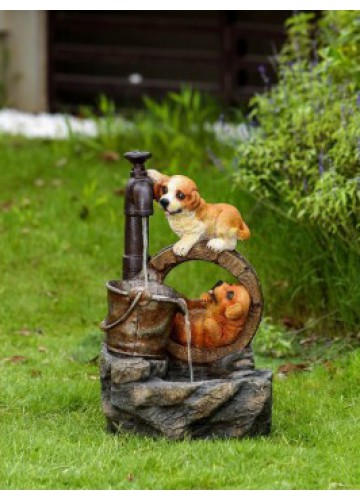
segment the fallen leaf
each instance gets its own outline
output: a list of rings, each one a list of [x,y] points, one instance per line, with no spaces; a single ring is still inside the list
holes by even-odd
[[[26,336],[26,337],[31,335],[32,332],[30,330],[26,329],[22,329],[17,332],[19,335]]]
[[[3,358],[3,360],[13,364],[17,364],[26,362],[28,358],[24,356],[18,355],[13,355],[15,356],[7,357]]]
[[[120,187],[115,189],[114,188],[113,193],[118,196],[123,196],[125,193],[125,189],[124,187]]]
[[[294,329],[299,330],[297,329],[303,328],[304,325],[300,321],[295,318],[291,317],[283,317],[281,321],[284,326],[288,329]]]
[[[130,472],[127,476],[127,481],[131,482],[135,481],[133,480],[135,479],[133,474],[131,473]]]
[[[34,370],[36,369],[32,370],[31,370],[30,374],[31,378],[35,378],[40,377],[42,376],[42,372],[39,370]]]
[[[44,346],[39,346],[38,349],[39,352],[47,352],[47,348]]]
[[[8,200],[1,204],[1,210],[5,212],[9,212],[14,205],[14,203],[10,200]]]
[[[289,362],[278,367],[277,372],[277,373],[281,374],[286,375],[289,373],[295,372],[310,371],[310,364],[305,362],[301,363],[293,363]]]
[[[120,157],[119,153],[115,152],[117,151],[108,150],[107,151],[103,151],[101,154],[101,159],[107,162],[115,162],[119,161]]]
[[[95,375],[90,375],[89,378],[91,380],[99,380],[99,376]]]

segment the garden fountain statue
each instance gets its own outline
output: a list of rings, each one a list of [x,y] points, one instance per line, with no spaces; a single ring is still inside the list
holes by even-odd
[[[237,210],[226,204],[210,205],[201,198],[193,181],[182,176],[166,177],[153,170],[146,171],[144,163],[152,154],[141,152],[132,152],[124,155],[133,165],[125,196],[125,251],[123,259],[123,280],[108,281],[108,314],[102,325],[105,336],[100,362],[100,370],[103,408],[110,431],[127,431],[150,435],[162,435],[172,439],[181,439],[185,437],[238,437],[269,434],[271,428],[272,386],[272,372],[254,369],[251,343],[261,320],[263,302],[260,284],[252,267],[235,249],[237,238],[247,238],[250,233]],[[189,300],[163,283],[167,275],[174,267],[190,260],[205,260],[226,269],[234,276],[236,283],[230,284],[220,282],[198,300]],[[152,258],[148,257],[149,227],[148,218],[153,215],[153,199],[160,202],[174,231],[181,237],[179,243],[165,248]],[[211,221],[222,217],[223,223],[215,228]]]

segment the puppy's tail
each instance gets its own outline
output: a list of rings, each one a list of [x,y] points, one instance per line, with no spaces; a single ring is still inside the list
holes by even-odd
[[[250,238],[250,231],[248,227],[242,219],[241,224],[237,231],[237,235],[238,239],[243,240]]]

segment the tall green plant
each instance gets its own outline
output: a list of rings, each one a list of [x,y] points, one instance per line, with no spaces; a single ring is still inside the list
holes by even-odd
[[[133,112],[131,122],[125,120],[119,115],[114,103],[104,96],[100,96],[96,114],[90,109],[82,109],[83,115],[94,120],[97,132],[95,137],[85,137],[75,133],[68,124],[71,150],[90,156],[98,155],[107,150],[116,151],[120,153],[132,148],[148,150],[154,153],[171,172],[178,172],[179,168],[189,173],[195,167],[203,166],[209,159],[209,152],[217,154],[229,147],[216,139],[215,130],[212,125],[219,115],[219,107],[215,100],[189,87],[185,87],[177,93],[170,92],[159,102],[144,96],[144,109]]]
[[[251,118],[256,118],[260,126],[247,142],[239,144],[237,181],[275,206],[279,207],[289,216],[312,225],[329,241],[335,236],[345,242],[346,246],[360,253],[359,225],[360,219],[360,11],[325,12],[317,24],[313,14],[303,13],[294,16],[287,21],[288,39],[282,51],[276,59],[278,79],[278,84],[253,98]]]
[[[219,108],[216,101],[189,87],[184,87],[179,93],[169,92],[160,103],[148,97],[144,97],[145,111],[135,117],[135,123],[142,145],[149,149],[155,149],[165,162],[170,171],[179,169],[181,165],[190,171],[192,167],[202,165],[208,156],[207,151],[210,145],[216,148],[220,147],[215,138],[214,132],[209,125],[215,121],[219,114]]]

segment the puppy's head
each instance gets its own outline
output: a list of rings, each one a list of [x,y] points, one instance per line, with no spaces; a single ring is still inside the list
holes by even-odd
[[[163,210],[165,211],[167,215],[173,215],[188,211],[192,211],[196,209],[200,203],[200,196],[196,185],[190,178],[181,175],[177,175],[169,177],[160,173],[155,170],[148,170],[148,175],[154,183],[154,196]]]
[[[207,303],[207,304],[220,309],[227,319],[236,320],[246,319],[250,307],[251,299],[249,293],[243,285],[233,285],[220,281],[207,293],[202,295],[201,299]]]

